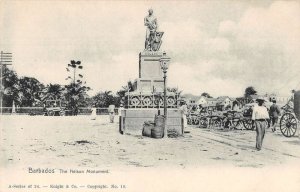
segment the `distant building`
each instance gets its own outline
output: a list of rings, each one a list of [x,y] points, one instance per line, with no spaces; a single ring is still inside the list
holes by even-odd
[[[266,94],[267,99],[268,98],[270,102],[275,99],[277,104],[280,106],[284,106],[286,104],[291,100],[292,96],[279,96],[275,94]]]
[[[218,97],[217,100],[216,105],[219,110],[223,110],[232,109],[233,101],[236,100],[227,96],[220,96],[222,97]]]
[[[209,98],[202,96],[197,100],[197,104],[199,105],[203,105],[208,103]]]

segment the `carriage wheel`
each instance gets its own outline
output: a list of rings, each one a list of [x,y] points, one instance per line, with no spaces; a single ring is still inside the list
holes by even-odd
[[[211,123],[214,129],[215,128],[221,128],[222,126],[222,122],[220,118],[216,118],[218,119],[214,119],[210,120],[213,121]]]
[[[145,97],[143,100],[143,105],[148,107],[149,106],[152,104],[152,101],[150,97]]]
[[[63,110],[62,109],[59,113],[60,116],[65,116],[65,111]]]
[[[280,129],[283,135],[287,137],[291,137],[295,135],[297,127],[297,120],[295,116],[293,114],[289,113],[286,113],[281,117],[280,122]]]
[[[131,100],[131,104],[135,106],[138,106],[140,103],[140,101],[138,97],[133,97]]]
[[[253,121],[251,119],[247,119],[243,121],[243,126],[248,130],[254,130]]]
[[[224,122],[224,128],[225,128],[229,129],[233,126],[231,121],[229,120],[228,120]]]
[[[50,110],[47,112],[48,116],[54,116],[55,115],[54,111]]]
[[[205,128],[209,125],[207,125],[208,123],[207,118],[203,117],[202,116],[199,120],[199,127],[204,128]]]
[[[237,121],[233,120],[232,122],[233,126],[232,124],[233,128],[238,129],[242,126],[243,126],[243,125],[242,121],[238,120]]]
[[[193,125],[198,125],[199,123],[199,118],[198,117],[194,117],[193,120]]]

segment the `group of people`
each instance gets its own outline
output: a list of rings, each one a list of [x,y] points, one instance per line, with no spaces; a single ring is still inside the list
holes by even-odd
[[[256,148],[258,151],[261,150],[263,141],[265,134],[266,130],[269,126],[269,122],[270,122],[270,126],[273,132],[276,131],[276,128],[280,114],[280,109],[276,103],[275,99],[272,100],[273,104],[270,107],[269,112],[266,106],[264,105],[265,101],[263,97],[259,97],[256,99],[257,105],[253,106],[252,115],[252,119],[256,128]]]
[[[273,132],[276,131],[276,128],[280,114],[280,109],[276,103],[275,99],[272,100],[273,104],[271,105],[269,111],[267,108],[264,104],[265,103],[265,99],[263,97],[259,97],[255,100],[257,104],[253,106],[252,113],[252,119],[256,128],[256,148],[257,150],[261,150],[263,141],[265,134],[266,130],[269,126],[269,122],[270,122],[270,126]],[[187,121],[188,109],[187,105],[185,101],[182,101],[180,105],[180,109],[183,121],[183,131],[187,126]],[[115,106],[110,105],[108,109],[110,121],[112,123],[114,122],[115,110]],[[96,119],[96,108],[92,108],[91,111],[92,109],[91,119],[94,120]],[[118,115],[120,115],[123,109],[123,104],[121,104],[118,110]]]
[[[108,110],[110,123],[114,123],[115,113],[115,105],[109,105]],[[97,109],[98,108],[94,107],[92,108],[91,109],[91,120],[96,120],[97,114]],[[121,103],[119,108],[118,109],[118,116],[120,116],[122,112],[122,111],[124,108],[122,103]]]
[[[263,141],[265,134],[266,130],[269,126],[269,122],[272,130],[274,133],[276,130],[276,128],[280,114],[281,114],[279,106],[276,104],[276,100],[274,99],[272,100],[272,104],[269,109],[263,104],[265,104],[265,100],[263,97],[259,97],[255,100],[257,104],[253,106],[252,113],[252,119],[256,128],[256,148],[257,150],[261,150]],[[186,128],[187,124],[188,107],[184,101],[181,104],[180,108],[183,120],[183,127]],[[198,108],[197,111],[201,110],[202,109]]]

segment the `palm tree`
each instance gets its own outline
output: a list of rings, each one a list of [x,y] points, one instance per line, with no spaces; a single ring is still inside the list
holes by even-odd
[[[41,92],[42,93],[41,100],[43,101],[48,100],[52,100],[63,99],[64,95],[65,87],[64,89],[61,85],[57,84],[51,84],[51,83],[47,85]]]
[[[89,102],[87,99],[88,97],[87,92],[92,88],[85,86],[87,82],[83,82],[83,76],[82,74],[78,74],[76,73],[78,69],[82,71],[83,67],[80,61],[71,60],[70,64],[68,64],[66,70],[71,73],[70,74],[66,79],[67,80],[71,80],[70,84],[65,86],[66,90],[65,94],[64,94],[66,99],[68,102],[68,107],[74,111],[77,111],[79,106],[87,106]]]
[[[98,93],[92,98],[94,103],[96,106],[97,107],[107,107],[112,104],[115,104],[115,101],[114,96],[113,96],[111,91],[103,91],[105,92],[100,92]]]

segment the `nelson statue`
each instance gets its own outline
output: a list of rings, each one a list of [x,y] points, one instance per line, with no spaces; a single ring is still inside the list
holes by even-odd
[[[164,33],[165,32],[158,32],[157,30],[158,26],[157,19],[153,14],[153,10],[149,8],[148,13],[149,13],[144,19],[144,24],[147,28],[146,29],[145,51],[158,51],[160,47],[162,42],[161,39]]]

